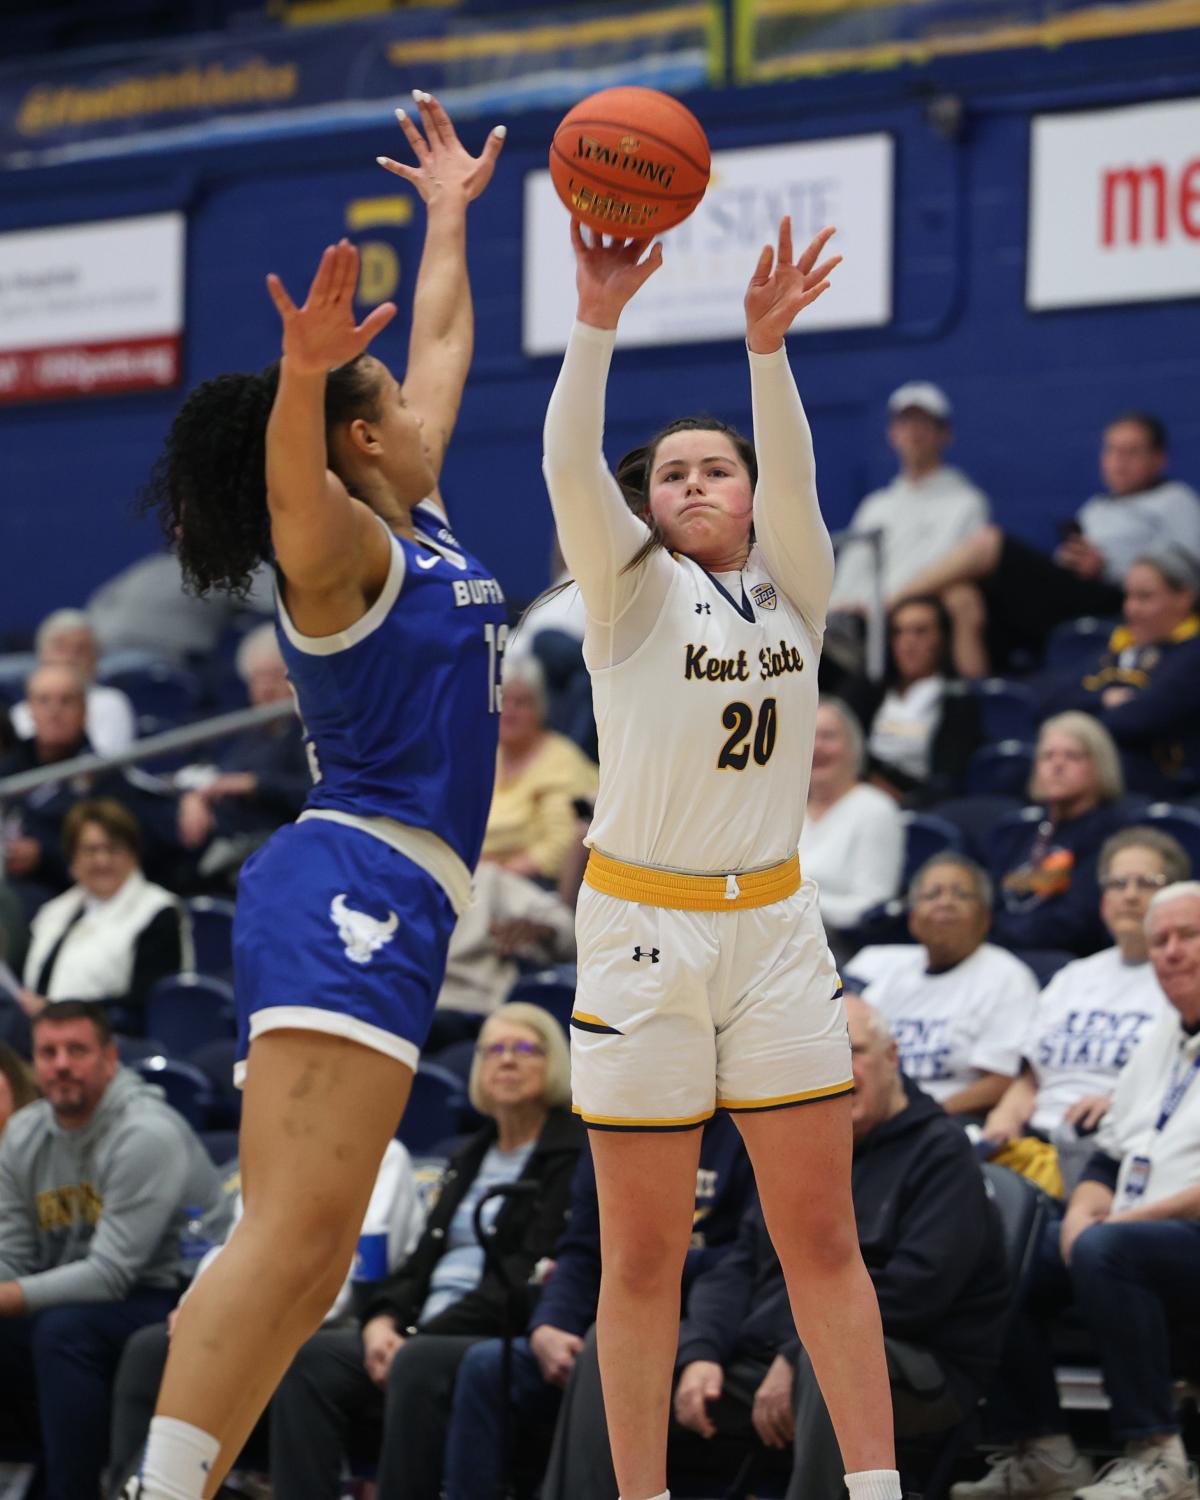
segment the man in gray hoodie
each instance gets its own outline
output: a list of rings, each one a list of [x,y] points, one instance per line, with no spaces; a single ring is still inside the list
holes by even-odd
[[[103,1006],[74,1001],[53,1003],[33,1023],[34,1067],[44,1098],[14,1115],[0,1141],[0,1409],[17,1410],[37,1399],[46,1471],[46,1500],[88,1500],[97,1495],[107,1453],[111,1382],[125,1342],[139,1327],[165,1319],[180,1290],[179,1234],[188,1210],[220,1213],[224,1201],[218,1174],[188,1123],[164,1102],[160,1092],[120,1066]]]

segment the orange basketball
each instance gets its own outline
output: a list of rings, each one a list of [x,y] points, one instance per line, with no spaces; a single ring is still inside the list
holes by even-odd
[[[628,238],[649,236],[677,225],[694,211],[707,188],[711,164],[710,149],[703,129],[691,111],[669,95],[646,87],[624,86],[598,91],[572,108],[556,130],[550,152],[550,174],[558,194],[573,216],[596,231]]]

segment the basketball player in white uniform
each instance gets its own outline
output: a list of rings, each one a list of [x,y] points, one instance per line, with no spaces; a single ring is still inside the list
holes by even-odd
[[[700,1127],[718,1106],[733,1112],[752,1158],[765,1214],[786,1275],[797,1328],[813,1360],[843,1452],[851,1500],[900,1500],[878,1304],[859,1252],[850,1190],[852,1068],[839,984],[818,914],[815,886],[803,881],[796,854],[805,806],[817,697],[817,665],[833,571],[832,547],[818,507],[812,442],[782,341],[798,312],[823,293],[840,256],[817,263],[833,230],[824,230],[794,262],[789,219],[781,222],[777,252],[764,248],[745,297],[756,453],[732,430],[709,419],[676,422],[621,466],[623,495],[602,454],[605,388],[620,310],[662,262],[661,245],[604,241],[573,224],[579,311],[546,420],[544,466],[563,552],[588,608],[585,643],[599,734],[601,779],[577,921],[580,971],[572,1033],[575,1106],[591,1130],[601,1209],[603,1273],[597,1337],[609,1433],[622,1500],[664,1500],[669,1396],[677,1342],[680,1274],[691,1231]]]

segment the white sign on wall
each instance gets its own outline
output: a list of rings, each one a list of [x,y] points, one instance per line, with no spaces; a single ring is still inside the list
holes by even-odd
[[[178,383],[183,319],[185,221],[182,214],[173,212],[115,220],[0,234],[0,402],[164,387]]]
[[[1036,310],[1200,296],[1200,98],[1084,113],[1035,117],[1032,128],[1030,217],[1027,292],[1028,305]]]
[[[742,300],[760,248],[775,241],[781,216],[791,213],[797,252],[819,228],[832,223],[839,229],[831,248],[846,256],[827,293],[799,316],[794,332],[877,326],[891,320],[892,300],[893,142],[887,134],[716,152],[708,193],[690,219],[664,234],[664,265],[636,295],[622,316],[620,341],[623,346],[683,343],[744,337]],[[526,354],[563,351],[575,312],[574,258],[569,239],[569,217],[546,172],[534,172],[525,180],[523,342]]]

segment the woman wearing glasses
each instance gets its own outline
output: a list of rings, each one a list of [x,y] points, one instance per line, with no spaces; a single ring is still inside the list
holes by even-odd
[[[1099,855],[1100,915],[1114,945],[1063,967],[1043,990],[1023,1047],[1024,1067],[986,1119],[983,1134],[998,1145],[1031,1132],[1061,1140],[1063,1126],[1089,1134],[1104,1116],[1117,1075],[1165,1001],[1148,959],[1144,920],[1150,900],[1160,888],[1191,877],[1191,862],[1181,845],[1167,833],[1148,827],[1130,827],[1108,838]]]
[[[480,1034],[469,1082],[470,1101],[488,1121],[452,1155],[440,1180],[423,1235],[408,1260],[375,1288],[358,1327],[322,1330],[299,1351],[271,1406],[271,1473],[274,1490],[292,1500],[336,1500],[348,1433],[383,1419],[377,1483],[386,1500],[436,1500],[441,1488],[445,1436],[457,1366],[473,1342],[505,1333],[508,1287],[528,1289],[537,1263],[551,1252],[566,1222],[570,1183],[582,1142],[582,1128],[570,1113],[569,1055],[562,1029],[550,1015],[531,1004],[508,1004],[491,1014]],[[526,1183],[532,1192],[491,1199],[484,1216],[493,1233],[494,1259],[489,1266],[475,1232],[475,1208],[491,1188]],[[515,1326],[523,1327],[532,1303],[511,1309]],[[491,1267],[503,1264],[503,1279]]]

